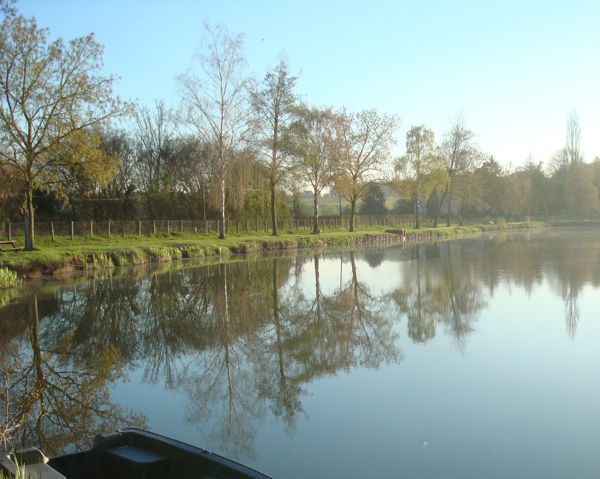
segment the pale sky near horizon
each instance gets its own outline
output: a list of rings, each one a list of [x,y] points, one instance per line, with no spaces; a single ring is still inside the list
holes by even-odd
[[[401,117],[396,153],[403,153],[406,130],[413,125],[426,124],[440,140],[458,114],[475,133],[479,147],[506,165],[521,166],[530,154],[535,162],[549,163],[553,154],[564,145],[567,119],[571,111],[576,110],[582,131],[582,149],[587,162],[600,154],[600,1],[585,0],[559,1],[441,1],[416,2],[384,0],[359,1],[173,0],[169,2],[153,0],[19,0],[16,7],[26,16],[35,16],[39,25],[50,29],[51,35],[69,39],[92,32],[104,47],[104,70],[120,77],[115,89],[119,95],[148,105],[161,98],[175,108],[179,103],[175,78],[188,70],[201,43],[203,23],[222,24],[231,35],[243,34],[248,73],[259,80],[283,52],[293,72],[299,75],[297,90],[308,104],[356,110],[371,108]]]

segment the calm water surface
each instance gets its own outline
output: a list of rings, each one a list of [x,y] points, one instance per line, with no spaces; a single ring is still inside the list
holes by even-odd
[[[17,442],[41,445],[50,453],[86,447],[95,432],[135,424],[228,455],[277,478],[591,478],[600,476],[600,295],[600,230],[549,230],[390,249],[266,258],[215,265],[176,264],[157,269],[124,270],[30,288],[25,292],[2,292],[0,299],[0,366],[6,371],[11,423],[22,422]]]

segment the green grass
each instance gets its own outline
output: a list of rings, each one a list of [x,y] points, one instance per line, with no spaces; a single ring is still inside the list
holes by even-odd
[[[16,272],[7,268],[0,267],[0,289],[10,288],[17,286],[21,282]]]
[[[317,236],[304,231],[283,230],[281,235],[274,237],[265,233],[232,235],[221,241],[213,234],[186,234],[174,233],[154,236],[96,237],[58,237],[53,241],[49,238],[40,238],[36,244],[36,250],[31,252],[8,252],[0,254],[0,266],[7,278],[13,278],[13,270],[24,276],[55,273],[69,270],[96,269],[150,263],[168,262],[182,258],[221,257],[237,253],[250,253],[264,251],[333,246],[346,247],[368,244],[373,238],[386,236],[393,240],[398,240],[398,229],[382,226],[371,226],[352,233],[344,229],[327,229]],[[517,224],[459,226],[414,229],[405,228],[409,239],[439,239],[491,230],[531,227],[531,224],[517,223]]]

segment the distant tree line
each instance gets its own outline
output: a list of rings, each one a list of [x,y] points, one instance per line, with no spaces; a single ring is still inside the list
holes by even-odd
[[[504,168],[476,147],[474,133],[459,119],[438,144],[433,132],[423,125],[411,127],[406,136],[406,153],[398,159],[392,158],[399,118],[372,110],[357,112],[312,106],[302,103],[296,90],[297,80],[282,57],[258,82],[246,76],[242,37],[229,35],[223,28],[205,25],[202,47],[190,72],[177,78],[181,100],[177,110],[158,100],[151,106],[134,105],[118,98],[112,91],[115,78],[101,73],[102,49],[92,34],[69,41],[50,40],[48,31],[38,26],[34,18],[21,17],[13,6],[3,9],[0,30],[0,218],[16,221],[25,218],[26,248],[33,249],[35,214],[54,219],[219,219],[219,236],[224,239],[226,218],[244,219],[269,218],[273,235],[278,235],[278,220],[301,215],[301,191],[311,189],[313,234],[319,233],[320,194],[331,190],[346,206],[350,230],[354,229],[356,214],[384,214],[391,209],[378,185],[394,188],[402,199],[392,208],[397,212],[414,214],[419,228],[421,214],[449,224],[451,217],[486,216],[491,218],[564,213],[588,215],[599,210],[600,160],[585,164],[579,147],[580,131],[575,113],[569,120],[565,145],[546,167],[530,159],[523,168]]]

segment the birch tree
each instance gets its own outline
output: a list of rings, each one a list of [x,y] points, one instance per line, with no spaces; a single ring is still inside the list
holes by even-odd
[[[198,54],[196,61],[200,71],[182,75],[178,78],[183,99],[184,111],[184,119],[199,137],[202,142],[210,147],[208,164],[211,176],[217,179],[219,190],[219,239],[225,239],[226,189],[226,178],[247,129],[247,79],[242,75],[245,65],[245,61],[242,50],[242,38],[240,36],[230,37],[222,27],[215,28],[205,25],[204,51]]]

